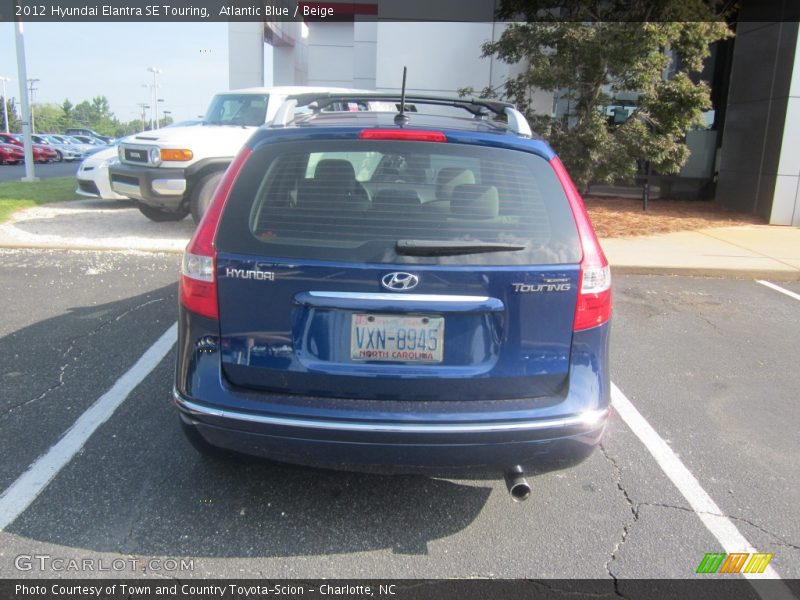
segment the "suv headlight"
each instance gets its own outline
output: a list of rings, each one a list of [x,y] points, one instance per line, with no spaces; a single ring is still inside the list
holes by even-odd
[[[155,166],[159,165],[161,161],[161,149],[157,147],[153,147],[148,151],[148,155],[150,163]]]

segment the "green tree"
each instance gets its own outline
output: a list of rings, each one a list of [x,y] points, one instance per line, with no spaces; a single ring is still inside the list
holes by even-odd
[[[72,127],[73,121],[73,111],[74,105],[67,99],[65,99],[61,106],[63,117],[61,125],[61,129],[64,130],[67,128]]]
[[[550,142],[565,163],[579,188],[585,189],[590,182],[605,182],[630,178],[635,174],[638,160],[648,160],[654,170],[664,174],[677,172],[689,157],[684,133],[700,121],[702,111],[711,107],[708,83],[693,81],[689,74],[700,72],[711,43],[731,35],[726,23],[721,22],[704,0],[685,0],[650,2],[572,2],[552,0],[501,0],[499,19],[520,21],[509,26],[496,41],[483,44],[484,56],[495,56],[506,63],[528,65],[520,74],[507,80],[503,95],[516,103],[526,114],[534,129]],[[564,95],[570,111],[560,120],[534,112],[528,100],[532,87]],[[615,125],[602,110],[620,93],[638,93],[638,102],[627,120]]]
[[[34,125],[36,133],[50,133],[59,132],[63,121],[63,112],[60,106],[53,104],[37,104],[33,106]]]
[[[141,119],[135,119],[126,123],[118,122],[112,136],[119,138],[137,133],[142,131]]]
[[[8,119],[9,129],[10,132],[20,132],[22,128],[21,122],[15,102],[13,98],[1,99],[6,102],[6,107]],[[3,127],[2,119],[2,115],[0,115],[0,127]],[[0,104],[0,110],[2,107]]]
[[[72,124],[76,127],[93,128],[93,124],[95,119],[95,114],[93,111],[92,106],[89,102],[85,100],[78,103],[74,108],[72,112],[73,118]]]

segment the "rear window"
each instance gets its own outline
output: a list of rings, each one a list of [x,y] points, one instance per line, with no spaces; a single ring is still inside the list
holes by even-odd
[[[486,265],[551,264],[580,262],[581,252],[574,221],[561,185],[548,162],[539,156],[519,151],[457,144],[388,141],[332,140],[265,144],[246,163],[232,191],[218,231],[217,246],[222,251],[277,258],[388,263]],[[500,248],[485,252],[420,255],[396,250],[409,240],[412,244],[428,242],[435,246],[497,244]]]

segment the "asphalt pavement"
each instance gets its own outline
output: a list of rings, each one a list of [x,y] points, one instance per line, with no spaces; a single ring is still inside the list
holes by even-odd
[[[49,163],[35,164],[34,171],[35,176],[41,179],[72,176],[76,175],[81,161],[68,162],[64,161],[59,163]],[[19,180],[26,176],[25,165],[0,165],[0,181],[8,181]]]
[[[0,534],[0,577],[76,577],[86,573],[19,570],[17,557],[37,554],[68,558],[168,557],[188,561],[179,577],[449,577],[624,578],[692,577],[704,553],[725,551],[635,432],[618,415],[613,419],[601,449],[577,467],[532,478],[533,496],[527,503],[512,503],[501,480],[466,481],[337,473],[272,464],[209,461],[196,453],[183,438],[170,400],[173,359],[170,351],[18,516]],[[612,338],[612,380],[689,470],[727,518],[757,551],[775,553],[771,564],[783,578],[800,578],[800,492],[796,484],[798,469],[797,339],[800,334],[800,301],[752,280],[626,275],[615,279],[615,313]],[[4,309],[0,322],[1,401],[0,405],[0,490],[8,490],[36,459],[46,453],[97,398],[103,395],[175,322],[177,254],[0,250],[0,286]],[[137,562],[124,576],[164,575]],[[800,293],[797,282],[780,285]]]

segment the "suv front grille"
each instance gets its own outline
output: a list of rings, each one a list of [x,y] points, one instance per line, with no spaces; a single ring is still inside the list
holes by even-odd
[[[148,154],[147,150],[130,148],[124,148],[124,157],[126,162],[129,162],[143,164],[148,164]]]

